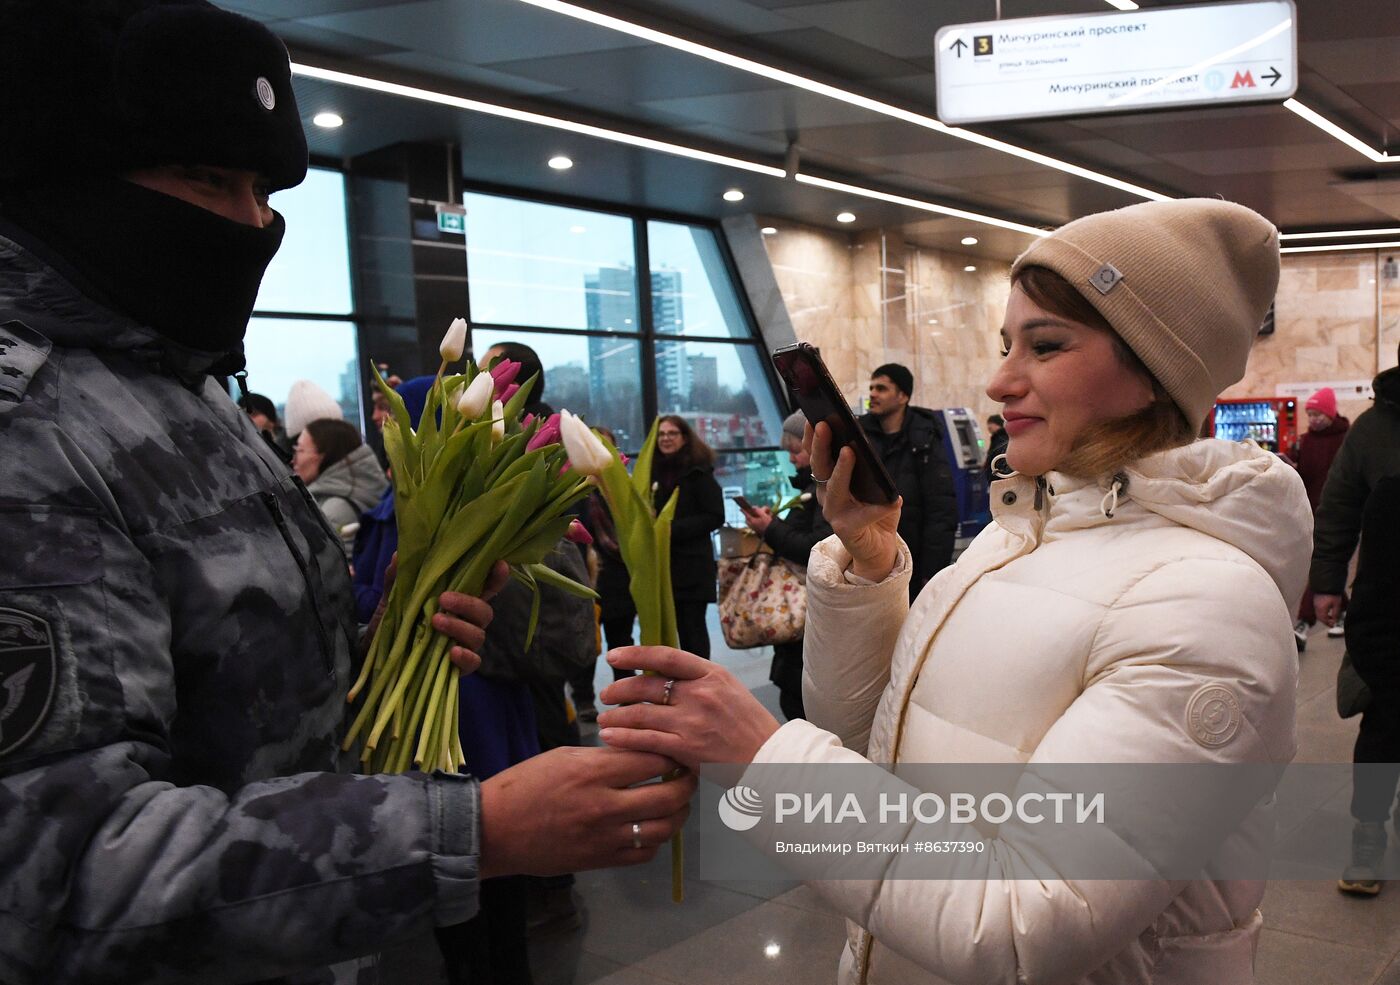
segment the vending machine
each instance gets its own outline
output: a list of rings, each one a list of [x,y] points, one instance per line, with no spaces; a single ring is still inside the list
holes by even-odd
[[[954,481],[959,519],[956,546],[958,552],[990,522],[987,486],[983,472],[984,447],[977,419],[966,408],[946,408],[934,412],[941,416],[945,450]]]
[[[1252,440],[1269,451],[1286,453],[1296,444],[1298,433],[1297,419],[1298,411],[1296,399],[1289,397],[1251,397],[1217,401],[1205,426],[1205,433],[1216,438],[1237,441]]]

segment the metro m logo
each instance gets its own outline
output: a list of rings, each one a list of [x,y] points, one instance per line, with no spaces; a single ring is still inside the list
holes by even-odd
[[[1234,75],[1230,88],[1234,89],[1244,87],[1256,87],[1255,81],[1252,75],[1252,71],[1247,70],[1242,73],[1237,71]]]

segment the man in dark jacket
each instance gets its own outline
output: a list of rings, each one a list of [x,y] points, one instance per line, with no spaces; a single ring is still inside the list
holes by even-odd
[[[1400,473],[1400,367],[1381,372],[1373,382],[1375,406],[1360,415],[1349,430],[1329,472],[1315,516],[1314,539],[1310,581],[1316,615],[1327,626],[1335,626],[1339,618],[1349,563],[1357,545],[1363,513],[1370,493],[1384,476]]]
[[[263,271],[282,239],[282,219],[268,207],[266,192],[300,183],[308,163],[284,45],[261,25],[199,2],[13,0],[0,5],[0,61],[11,75],[0,93],[0,114],[13,138],[0,143],[0,506],[0,539],[11,551],[0,580],[0,974],[6,985],[155,981],[330,981],[324,967],[473,914],[479,877],[644,860],[681,820],[673,795],[633,796],[667,761],[565,756],[526,763],[504,783],[447,775],[351,776],[336,770],[356,652],[350,588],[341,550],[306,492],[216,380],[233,370]],[[473,667],[491,611],[482,600],[449,595],[437,628],[456,640],[455,660]],[[604,811],[542,811],[540,803],[577,804],[584,797]]]
[[[777,556],[805,567],[813,546],[832,535],[832,527],[826,520],[816,498],[816,487],[810,467],[810,455],[801,447],[806,420],[805,415],[799,410],[784,421],[781,441],[797,473],[790,481],[798,499],[788,511],[786,517],[778,517],[768,508],[758,507],[744,515],[747,525],[761,536]],[[802,693],[803,661],[803,642],[799,641],[775,644],[769,679],[779,688],[781,710],[788,720],[805,717]]]
[[[933,411],[911,405],[913,375],[905,366],[891,363],[877,368],[872,374],[869,385],[870,410],[858,420],[893,478],[903,502],[898,531],[912,553],[914,568],[910,589],[911,601],[933,575],[951,562],[957,527],[957,505],[951,470],[945,451],[941,425]]]

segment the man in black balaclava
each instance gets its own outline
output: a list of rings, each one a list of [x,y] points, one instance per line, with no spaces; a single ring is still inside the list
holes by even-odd
[[[260,279],[284,232],[267,194],[301,181],[308,160],[284,45],[260,24],[194,0],[0,0],[0,120],[0,436],[0,540],[10,552],[0,578],[0,977],[8,985],[75,982],[329,980],[324,967],[473,914],[479,877],[516,873],[549,874],[647,860],[681,823],[694,780],[631,787],[672,767],[662,758],[594,749],[536,758],[484,782],[449,774],[360,777],[337,772],[338,741],[357,655],[348,577],[339,547],[302,487],[215,380],[235,368]],[[474,670],[491,609],[482,599],[447,595],[436,628],[454,639],[453,662]]]

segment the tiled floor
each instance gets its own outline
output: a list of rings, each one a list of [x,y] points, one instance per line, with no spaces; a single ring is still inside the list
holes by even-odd
[[[576,891],[585,914],[582,930],[533,939],[531,950],[537,985],[716,985],[832,982],[844,938],[844,924],[805,886],[706,882],[689,873],[686,902],[677,906],[669,900],[669,859],[660,856],[645,867],[580,874]],[[1400,985],[1400,885],[1368,901],[1341,895],[1331,875],[1320,881],[1270,883],[1262,909],[1267,923],[1255,965],[1259,985]],[[1332,688],[1343,645],[1317,628],[1301,658],[1298,709],[1299,761],[1349,763],[1356,725],[1336,718]],[[777,714],[776,691],[766,680],[769,650],[730,652],[719,646],[714,658],[729,667]]]

